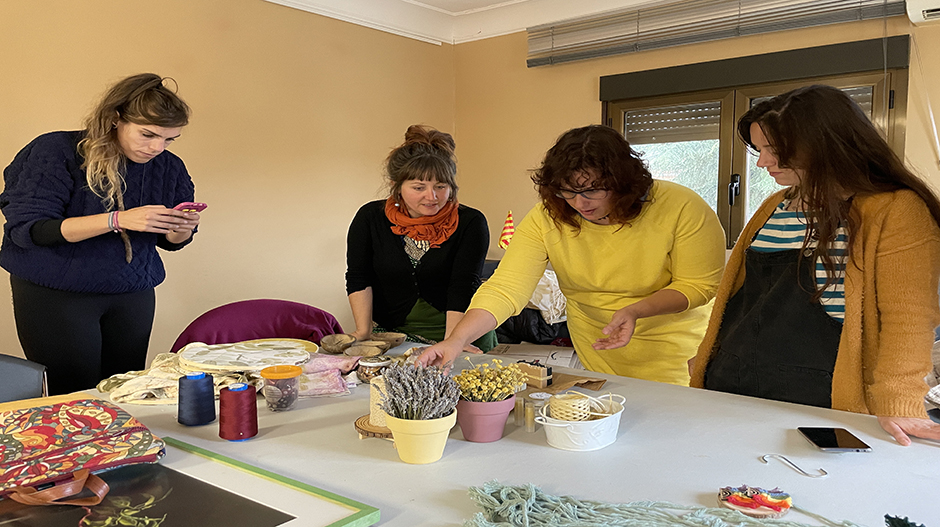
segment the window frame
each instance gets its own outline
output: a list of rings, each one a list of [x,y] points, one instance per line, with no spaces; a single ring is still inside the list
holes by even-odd
[[[624,113],[628,111],[713,101],[719,101],[721,105],[719,124],[718,197],[716,212],[725,231],[727,248],[732,248],[747,220],[747,154],[745,146],[736,133],[736,121],[749,108],[751,99],[781,94],[802,86],[814,84],[826,84],[841,88],[872,86],[872,121],[885,137],[892,148],[903,159],[906,131],[908,72],[907,68],[894,68],[886,70],[823,76],[761,83],[677,94],[624,99],[604,102],[602,110],[602,122],[624,134]],[[733,205],[728,197],[734,175],[740,175],[739,191]]]

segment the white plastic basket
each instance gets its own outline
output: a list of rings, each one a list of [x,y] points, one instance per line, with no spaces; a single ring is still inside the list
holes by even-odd
[[[619,428],[619,423],[624,407],[625,397],[617,394],[609,394],[600,399],[605,406],[605,413],[611,414],[606,417],[585,421],[567,421],[550,418],[550,409],[548,405],[543,406],[535,420],[545,427],[546,437],[549,445],[559,449],[573,451],[591,451],[601,449],[613,443],[616,439]]]

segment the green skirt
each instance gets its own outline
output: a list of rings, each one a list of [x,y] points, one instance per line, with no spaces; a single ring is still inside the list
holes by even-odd
[[[374,332],[394,331],[407,334],[408,340],[429,344],[433,344],[443,340],[446,327],[446,314],[438,310],[425,301],[419,298],[401,326],[393,328],[374,327]],[[498,344],[495,331],[491,330],[472,343],[484,352],[488,352]]]

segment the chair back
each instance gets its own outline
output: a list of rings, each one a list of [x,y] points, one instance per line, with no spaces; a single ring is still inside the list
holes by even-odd
[[[0,403],[47,396],[46,367],[38,363],[17,357],[0,354]]]

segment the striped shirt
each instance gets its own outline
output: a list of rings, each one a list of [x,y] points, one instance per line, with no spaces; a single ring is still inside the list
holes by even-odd
[[[808,230],[805,216],[802,212],[786,210],[788,199],[779,204],[771,216],[757,234],[750,247],[757,252],[776,252],[797,249],[801,249]],[[835,283],[824,289],[820,301],[826,312],[836,320],[844,321],[845,306],[844,289],[844,259],[846,251],[847,232],[841,226],[837,231],[835,241],[829,251],[835,261],[837,274]],[[826,281],[826,271],[820,258],[816,263],[815,274],[817,288],[824,288]],[[807,248],[815,248],[815,241],[811,241]]]

